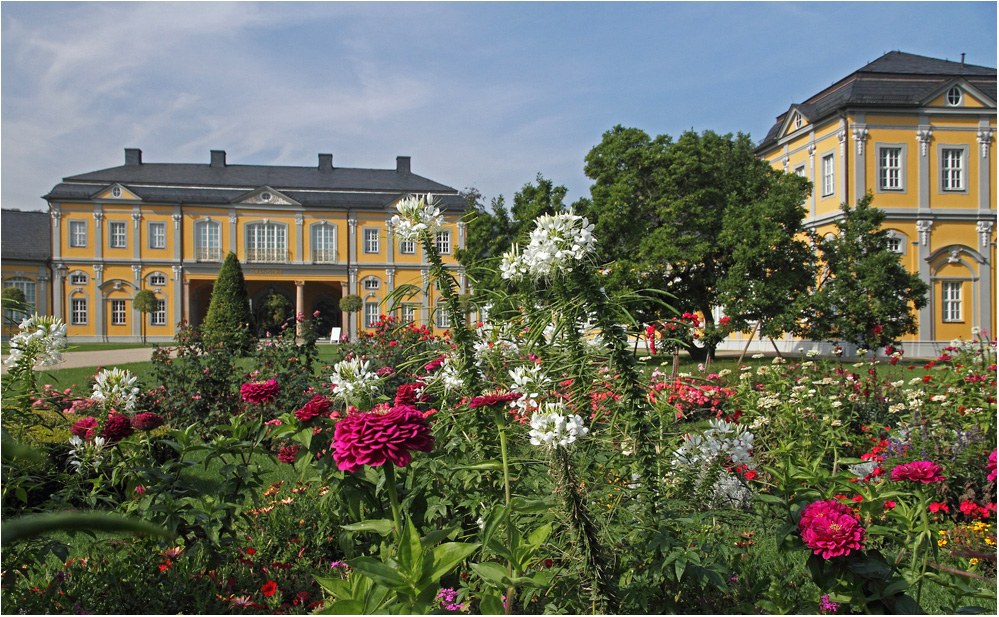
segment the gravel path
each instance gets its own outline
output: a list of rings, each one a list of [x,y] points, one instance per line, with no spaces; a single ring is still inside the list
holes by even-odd
[[[135,348],[111,350],[68,352],[64,353],[62,362],[48,369],[58,369],[101,366],[110,367],[120,364],[149,361],[153,350],[150,346],[145,348]],[[4,364],[0,370],[5,375],[8,369]],[[6,360],[7,356],[3,355],[1,359]]]

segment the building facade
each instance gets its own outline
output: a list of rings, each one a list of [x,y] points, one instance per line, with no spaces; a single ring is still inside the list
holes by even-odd
[[[453,253],[464,246],[464,200],[455,189],[411,173],[409,157],[397,157],[396,169],[358,169],[333,167],[332,155],[320,153],[316,167],[230,165],[224,151],[212,151],[207,164],[144,163],[140,149],[126,149],[124,165],[65,178],[47,194],[51,227],[52,313],[66,320],[69,336],[78,341],[136,341],[144,330],[149,340],[170,341],[181,320],[198,326],[206,315],[214,282],[226,254],[234,251],[241,263],[254,310],[270,295],[282,295],[306,318],[319,311],[318,322],[340,328],[350,337],[371,326],[390,309],[383,301],[400,285],[413,285],[420,290],[399,309],[400,317],[441,331],[449,327],[443,311],[436,311],[441,294],[427,284],[429,269],[420,244],[400,242],[393,237],[391,222],[396,203],[407,195],[433,193],[441,202],[447,224],[435,240],[445,262],[454,266],[461,290],[466,285]],[[159,300],[158,310],[144,315],[133,310],[130,302],[139,290],[151,289]],[[339,300],[350,293],[363,299],[363,309],[357,314],[340,313]]]
[[[44,212],[8,210],[1,210],[0,215],[0,260],[2,271],[2,284],[4,288],[17,287],[24,292],[26,303],[34,310],[44,315],[51,311],[51,295],[50,291],[51,273],[51,244],[49,215]],[[9,311],[5,315],[5,321],[18,321],[25,315]],[[4,339],[8,334],[8,328],[2,328]]]
[[[874,195],[872,205],[885,210],[891,249],[899,253],[902,264],[930,285],[928,305],[918,313],[918,334],[903,339],[908,355],[932,356],[955,338],[971,339],[973,328],[996,332],[996,159],[993,145],[996,131],[996,69],[892,51],[781,114],[757,149],[757,154],[777,168],[809,178],[815,188],[806,205],[808,227],[823,235],[834,233],[842,202],[853,205],[869,191]]]

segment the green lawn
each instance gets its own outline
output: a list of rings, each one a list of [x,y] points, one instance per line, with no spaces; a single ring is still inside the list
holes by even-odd
[[[67,352],[90,351],[100,351],[152,347],[153,343],[71,343],[66,350]],[[0,353],[5,355],[9,353],[9,343],[5,342],[0,345]]]

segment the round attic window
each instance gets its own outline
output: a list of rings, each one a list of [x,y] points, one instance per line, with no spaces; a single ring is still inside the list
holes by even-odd
[[[261,192],[260,197],[261,201],[267,202],[271,200],[272,196],[270,192]]]
[[[962,91],[957,87],[953,87],[947,91],[946,100],[948,106],[957,106],[961,104],[963,97]]]
[[[122,193],[121,188],[116,186],[111,189],[111,196],[115,198],[120,198]]]

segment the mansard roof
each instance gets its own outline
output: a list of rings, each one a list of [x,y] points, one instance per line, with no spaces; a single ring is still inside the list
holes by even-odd
[[[39,261],[48,261],[51,257],[51,231],[50,214],[46,212],[9,210],[4,208],[0,213],[0,256],[4,260]]]
[[[90,200],[111,184],[120,184],[144,201],[162,204],[231,204],[254,189],[269,187],[308,207],[382,208],[393,203],[404,195],[430,193],[440,196],[448,210],[465,210],[465,202],[453,188],[410,172],[408,157],[399,157],[396,169],[335,168],[320,154],[320,166],[308,167],[225,164],[225,152],[213,151],[211,164],[144,163],[138,150],[126,149],[126,165],[66,177],[42,198],[51,201]]]
[[[878,108],[915,108],[923,106],[928,98],[950,82],[963,81],[989,98],[994,107],[996,96],[996,69],[911,54],[899,51],[891,51],[803,102],[792,107],[778,117],[766,136],[757,147],[758,152],[772,146],[782,134],[781,130],[789,113],[796,109],[801,110],[811,124],[849,107]]]

